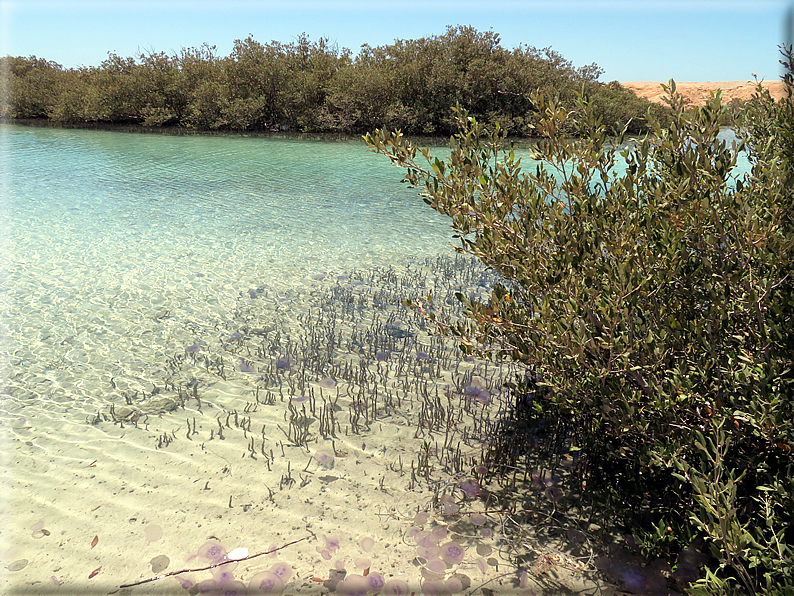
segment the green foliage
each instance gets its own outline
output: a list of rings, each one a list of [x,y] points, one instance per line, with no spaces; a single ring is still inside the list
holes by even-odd
[[[644,129],[644,114],[651,104],[617,85],[597,83],[601,71],[595,64],[577,68],[553,50],[522,46],[509,50],[501,46],[498,34],[461,26],[448,28],[444,34],[375,47],[364,45],[357,57],[322,38],[312,43],[304,33],[291,43],[261,44],[250,37],[236,41],[229,57],[217,57],[214,48],[206,45],[170,55],[158,51],[125,58],[112,53],[99,67],[69,70],[36,58],[4,58],[10,95],[8,116],[15,118],[48,118],[58,123],[93,122],[136,124],[152,127],[174,126],[210,130],[293,130],[317,132],[361,132],[377,127],[396,127],[413,134],[452,134],[458,127],[450,108],[460,106],[487,124],[499,121],[511,134],[533,135],[537,117],[530,93],[539,91],[571,107],[578,90],[586,89],[609,127],[620,128],[629,121],[631,131]],[[656,106],[649,108],[661,114],[662,110]]]
[[[760,90],[744,117],[743,141],[731,146],[717,137],[725,110],[718,93],[702,108],[687,114],[671,80],[668,90],[672,117],[665,127],[657,122],[651,135],[632,144],[611,138],[591,99],[580,95],[572,111],[558,98],[531,97],[538,114],[536,129],[543,138],[530,154],[542,164],[526,170],[502,127],[486,126],[463,109],[456,114],[460,132],[451,138],[449,159],[442,161],[408,143],[400,132],[377,131],[364,137],[369,146],[406,170],[406,181],[421,188],[425,202],[450,218],[462,251],[473,255],[502,276],[487,303],[465,300],[466,318],[448,322],[436,314],[431,297],[413,303],[441,332],[456,336],[465,352],[525,363],[528,375],[514,384],[518,404],[532,396],[532,407],[520,411],[528,424],[551,421],[566,432],[571,448],[580,453],[590,494],[645,537],[645,548],[670,555],[699,535],[706,538],[718,563],[692,590],[716,594],[741,586],[749,592],[791,593],[794,477],[794,214],[794,103],[791,96],[794,65],[789,51],[786,62],[789,96],[777,105]],[[746,151],[754,167],[748,176],[732,175],[738,152]]]
[[[4,112],[0,116],[14,118],[44,118],[48,117],[58,91],[58,82],[63,70],[61,65],[32,56],[27,58],[19,57],[6,57],[1,59],[0,71],[7,82],[3,87],[8,89],[3,91],[8,95],[4,98],[3,105]]]
[[[407,134],[451,134],[457,130],[457,121],[450,116],[452,107],[459,106],[483,122],[500,125],[511,134],[534,134],[535,110],[530,93],[539,92],[558,99],[571,108],[577,92],[584,86],[597,100],[604,113],[609,115],[607,125],[620,128],[632,118],[638,118],[633,126],[641,129],[644,112],[650,107],[661,114],[661,110],[618,86],[596,83],[601,70],[595,65],[578,68],[549,48],[539,50],[530,46],[522,46],[509,50],[501,46],[498,34],[461,26],[449,27],[443,35],[410,40],[398,40],[393,44],[375,48],[364,46],[360,54],[340,78],[345,86],[338,86],[332,97],[341,127],[351,130],[371,129],[376,126],[401,129]]]

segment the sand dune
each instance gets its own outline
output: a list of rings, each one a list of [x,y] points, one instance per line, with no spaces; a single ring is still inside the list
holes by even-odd
[[[729,102],[735,99],[745,101],[749,99],[754,94],[757,85],[755,81],[747,81],[713,82],[676,82],[677,92],[683,96],[686,105],[703,105],[711,92],[722,89],[723,101]],[[653,82],[641,81],[639,82],[621,82],[624,87],[631,90],[641,97],[656,103],[662,103],[663,92],[662,87],[662,82]],[[782,81],[771,81],[761,83],[764,87],[769,89],[773,98],[780,99],[785,95],[785,89]]]

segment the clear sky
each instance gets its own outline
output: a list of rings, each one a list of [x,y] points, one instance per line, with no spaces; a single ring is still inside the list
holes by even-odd
[[[111,51],[126,57],[149,51],[177,52],[184,47],[215,45],[220,56],[229,55],[234,41],[252,35],[257,42],[290,42],[303,32],[312,40],[325,37],[356,54],[362,44],[377,45],[443,33],[448,25],[470,25],[479,30],[499,32],[504,48],[525,44],[539,48],[550,47],[579,67],[594,62],[604,70],[601,81],[727,81],[751,79],[753,75],[772,81],[780,76],[778,44],[783,43],[787,15],[794,0],[350,0],[189,0],[100,0],[0,0],[0,55],[34,55],[71,67],[99,65]]]

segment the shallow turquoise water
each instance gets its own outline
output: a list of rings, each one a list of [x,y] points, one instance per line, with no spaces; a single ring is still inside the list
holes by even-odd
[[[399,183],[401,173],[384,158],[369,152],[361,140],[323,141],[294,138],[223,136],[174,136],[3,125],[2,130],[4,287],[2,292],[7,329],[1,352],[9,369],[6,393],[25,404],[31,396],[50,403],[78,402],[81,416],[100,403],[109,378],[155,376],[165,356],[180,351],[200,338],[235,332],[230,317],[250,289],[259,288],[263,297],[281,305],[291,295],[311,292],[319,279],[332,280],[351,271],[386,266],[400,267],[432,256],[453,254],[448,222],[424,204],[415,191]],[[731,140],[732,133],[726,130],[721,137]],[[738,171],[747,171],[746,158]]]
[[[309,291],[316,280],[375,266],[402,266],[410,260],[452,253],[448,224],[399,182],[401,173],[381,157],[368,152],[362,141],[322,141],[287,138],[267,138],[142,135],[113,132],[3,126],[1,159],[4,166],[5,298],[9,328],[4,348],[12,370],[8,391],[17,400],[32,396],[58,402],[78,399],[86,412],[109,377],[124,375],[145,377],[168,355],[206,335],[216,335],[218,327],[250,288],[260,288],[274,300],[290,292]]]
[[[112,132],[6,127],[4,146],[10,178],[9,213],[12,217],[15,246],[20,252],[34,244],[33,236],[68,245],[105,239],[109,247],[129,254],[156,249],[150,245],[164,242],[179,250],[202,252],[248,249],[237,257],[245,260],[248,251],[282,260],[302,256],[302,260],[343,267],[367,257],[381,259],[408,252],[434,252],[444,244],[444,223],[397,183],[400,173],[379,157],[367,152],[362,142],[327,142],[264,138],[139,135]],[[22,236],[30,235],[27,247]]]
[[[477,419],[484,429],[493,413],[505,379],[495,367],[462,358],[451,341],[429,337],[400,300],[415,290],[446,296],[451,289],[487,291],[480,267],[445,267],[436,257],[454,255],[448,223],[399,182],[401,173],[358,141],[311,141],[291,138],[181,137],[5,126],[0,137],[3,191],[0,374],[0,572],[0,593],[33,585],[88,594],[89,587],[107,593],[152,574],[155,555],[170,561],[169,572],[184,567],[208,539],[257,552],[301,537],[309,527],[317,535],[282,557],[296,574],[288,593],[317,593],[312,576],[328,577],[328,565],[317,549],[323,535],[341,537],[351,571],[363,536],[376,538],[373,571],[417,582],[422,578],[411,562],[416,546],[402,536],[443,485],[466,500],[457,483],[466,480],[476,440],[451,442]],[[438,462],[419,482],[414,478],[414,457],[424,444]],[[273,564],[257,559],[234,572],[247,582]],[[146,593],[187,593],[172,578]],[[331,452],[332,465],[318,463]],[[387,510],[382,520],[371,512]]]
[[[154,574],[154,555],[170,557],[172,572],[209,539],[258,552],[300,537],[308,527],[318,536],[281,555],[297,577],[288,593],[319,593],[312,578],[327,578],[331,563],[319,554],[323,535],[341,537],[351,571],[363,536],[374,537],[373,571],[406,580],[418,594],[422,576],[415,564],[416,544],[407,538],[418,511],[429,510],[442,492],[468,509],[481,506],[462,492],[486,431],[508,399],[501,387],[518,371],[461,358],[450,342],[428,337],[398,302],[416,289],[442,297],[455,290],[487,292],[489,280],[478,268],[450,267],[432,259],[452,253],[448,223],[399,182],[400,172],[357,141],[313,141],[290,138],[184,137],[5,126],[0,129],[1,206],[0,361],[0,495],[0,568],[19,570],[0,576],[0,587],[52,586],[87,594],[87,582],[105,594]],[[479,556],[492,548],[496,516],[479,530],[466,525],[467,560],[448,572],[464,572],[482,584],[505,576],[506,560]],[[303,413],[311,439],[301,447],[290,438],[291,408],[307,408]],[[234,572],[246,581],[269,566],[257,558]],[[426,477],[414,480],[414,463],[420,453],[433,458]],[[186,593],[173,579],[157,583],[156,593]],[[338,453],[330,470],[319,464],[320,449]],[[320,430],[335,411],[336,434]],[[444,514],[431,522],[453,528],[456,521]],[[148,537],[154,527],[163,538]]]

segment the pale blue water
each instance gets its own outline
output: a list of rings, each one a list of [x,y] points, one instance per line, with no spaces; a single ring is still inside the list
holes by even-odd
[[[30,587],[85,593],[92,589],[109,592],[154,573],[153,556],[166,557],[169,572],[195,564],[196,552],[210,539],[256,553],[313,532],[317,535],[281,556],[296,576],[287,593],[317,592],[312,576],[328,577],[330,562],[319,555],[323,535],[339,537],[349,570],[362,555],[361,538],[374,538],[372,571],[418,585],[414,542],[402,540],[417,511],[432,507],[431,474],[465,502],[459,483],[466,481],[477,440],[496,408],[504,379],[494,367],[462,358],[451,341],[428,337],[400,300],[414,292],[485,287],[480,269],[439,266],[438,256],[454,256],[448,223],[399,182],[401,172],[357,141],[311,141],[292,138],[184,137],[5,126],[1,132],[3,260],[0,413],[0,592]],[[237,568],[234,575],[247,583],[274,563],[263,558]],[[415,457],[423,448],[436,462],[418,479],[414,477]],[[135,593],[187,593],[172,579]],[[297,424],[305,424],[306,438],[297,441]],[[490,527],[471,532],[489,541]],[[372,512],[389,511],[382,520]]]
[[[4,255],[7,265],[3,294],[9,327],[5,348],[11,368],[11,395],[39,395],[44,381],[55,386],[45,394],[62,399],[89,393],[81,389],[93,375],[136,374],[143,376],[164,353],[179,351],[226,320],[238,297],[252,288],[263,288],[275,300],[286,292],[312,291],[318,276],[329,278],[372,267],[397,266],[439,255],[453,255],[448,221],[425,205],[415,191],[399,183],[401,173],[383,157],[368,152],[360,139],[325,141],[267,137],[150,135],[3,125],[2,134]],[[726,128],[720,136],[730,141],[734,134]],[[737,173],[748,171],[743,155]],[[179,320],[169,327],[165,312]],[[49,380],[53,369],[63,371]]]
[[[4,145],[7,152],[10,190],[9,205],[15,243],[25,246],[21,236],[35,235],[68,245],[105,239],[114,247],[133,255],[150,244],[166,242],[175,248],[210,253],[246,247],[258,256],[270,255],[277,260],[301,258],[299,264],[314,263],[313,268],[331,264],[340,269],[367,257],[371,262],[407,253],[433,253],[444,244],[444,223],[397,183],[400,174],[383,159],[368,153],[362,141],[327,142],[263,138],[139,135],[112,132],[6,127]],[[246,250],[237,259],[250,257]]]
[[[434,511],[432,501],[443,497],[472,512],[484,506],[464,493],[490,425],[509,399],[502,383],[521,371],[461,358],[450,341],[427,336],[398,300],[409,294],[432,292],[440,300],[451,290],[486,292],[490,278],[479,269],[436,259],[454,255],[448,223],[400,182],[400,171],[356,141],[321,141],[290,138],[186,137],[2,126],[0,132],[1,206],[0,385],[0,570],[0,588],[110,592],[154,574],[154,556],[168,557],[168,572],[195,565],[195,553],[210,539],[257,553],[302,537],[309,528],[316,536],[278,555],[295,573],[287,593],[316,593],[331,569],[370,556],[372,570],[419,593],[423,576],[412,531],[418,511]],[[520,572],[494,548],[499,516],[476,528],[462,516],[437,515],[424,526],[448,526],[466,548],[466,559],[444,571],[447,578],[460,572],[480,584],[511,581],[509,571]],[[247,582],[273,564],[262,558],[241,564],[234,576]],[[321,554],[325,535],[339,538],[343,549],[330,561]],[[171,578],[138,593],[187,593]],[[306,421],[309,436],[302,446],[288,436],[296,419]],[[336,434],[320,429],[335,411]],[[364,554],[360,541],[371,536],[377,546]],[[424,454],[428,471],[419,474],[418,457]],[[334,452],[331,468],[317,462]]]
[[[182,350],[201,334],[217,333],[211,328],[233,308],[236,300],[251,288],[263,287],[272,295],[310,290],[318,275],[327,278],[375,266],[404,266],[408,261],[452,253],[448,223],[399,182],[401,173],[382,157],[367,152],[364,142],[210,136],[170,136],[3,126],[5,254],[8,263],[5,293],[10,323],[7,347],[12,369],[10,392],[16,398],[33,395],[58,400],[91,396],[107,375],[136,374],[143,377],[167,353]],[[155,315],[165,308],[182,324],[170,326]]]
[[[399,183],[401,173],[383,157],[368,152],[360,139],[324,141],[287,138],[224,136],[167,136],[3,125],[2,129],[3,199],[3,254],[7,265],[3,292],[8,330],[3,350],[11,368],[8,392],[17,399],[33,396],[59,401],[82,398],[88,411],[108,376],[130,375],[145,378],[158,368],[163,358],[226,326],[239,298],[252,288],[261,288],[273,301],[284,300],[285,293],[311,292],[321,275],[327,280],[352,271],[385,266],[402,267],[429,257],[453,254],[448,222],[425,205],[415,191]],[[737,172],[747,171],[747,160],[743,158]],[[726,129],[721,138],[735,138]]]

